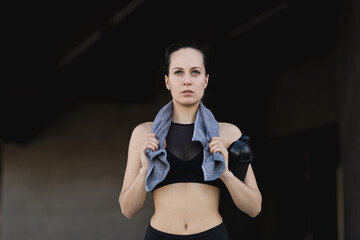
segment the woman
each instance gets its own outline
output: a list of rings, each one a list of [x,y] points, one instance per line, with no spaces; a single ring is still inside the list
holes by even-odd
[[[168,47],[164,58],[167,71],[165,78],[166,88],[171,92],[172,98],[166,111],[171,111],[171,123],[166,127],[161,123],[156,127],[168,128],[162,133],[154,132],[155,121],[140,124],[134,129],[129,143],[128,160],[122,188],[119,199],[122,213],[128,218],[132,218],[142,207],[145,201],[147,192],[152,191],[155,209],[146,233],[145,240],[156,239],[211,239],[222,240],[229,239],[221,216],[219,212],[220,184],[224,184],[228,190],[236,206],[251,217],[255,217],[260,212],[262,199],[251,165],[249,163],[245,179],[241,181],[230,171],[228,165],[229,154],[228,150],[229,146],[240,138],[242,134],[239,128],[232,124],[223,122],[218,124],[218,136],[214,135],[207,143],[193,140],[197,128],[202,129],[197,122],[201,117],[207,119],[207,114],[211,114],[202,104],[202,98],[209,81],[209,75],[207,71],[207,53],[195,44],[187,43],[178,43]],[[209,163],[209,166],[220,166],[221,171],[217,179],[204,179],[206,168],[205,161],[219,161],[214,164]],[[150,156],[153,152],[159,152],[166,158],[156,166]],[[200,109],[206,109],[206,115],[199,115]],[[156,167],[165,167],[156,173]],[[213,174],[217,170],[208,170]],[[205,119],[202,124],[209,124]],[[212,156],[220,156],[217,160]],[[165,139],[160,138],[163,133]],[[206,156],[206,151],[210,152]]]

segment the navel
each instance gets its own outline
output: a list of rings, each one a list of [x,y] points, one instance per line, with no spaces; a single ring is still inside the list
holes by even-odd
[[[184,226],[185,230],[189,229],[188,228],[188,226],[186,222]]]

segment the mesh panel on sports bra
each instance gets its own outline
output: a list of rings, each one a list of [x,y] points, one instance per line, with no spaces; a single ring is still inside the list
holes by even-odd
[[[194,124],[181,124],[172,122],[166,139],[166,148],[174,155],[179,159],[184,161],[188,161],[192,159],[198,155],[203,149],[202,144],[197,141],[191,141],[193,134],[194,128]]]

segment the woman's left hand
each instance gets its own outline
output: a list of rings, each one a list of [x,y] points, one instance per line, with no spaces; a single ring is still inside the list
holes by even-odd
[[[225,168],[224,172],[228,170],[228,151],[224,145],[222,141],[222,138],[218,137],[213,137],[210,142],[209,145],[210,152],[213,154],[216,152],[217,152],[221,153],[224,157],[225,163]]]

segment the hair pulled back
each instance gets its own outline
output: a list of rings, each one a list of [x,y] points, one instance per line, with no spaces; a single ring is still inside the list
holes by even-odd
[[[205,69],[206,74],[208,73],[209,53],[209,48],[202,42],[198,40],[194,40],[186,39],[187,40],[182,40],[178,42],[172,44],[168,46],[166,50],[163,58],[161,62],[161,68],[165,75],[169,75],[169,70],[171,54],[174,52],[184,48],[191,48],[199,51],[202,52]]]

